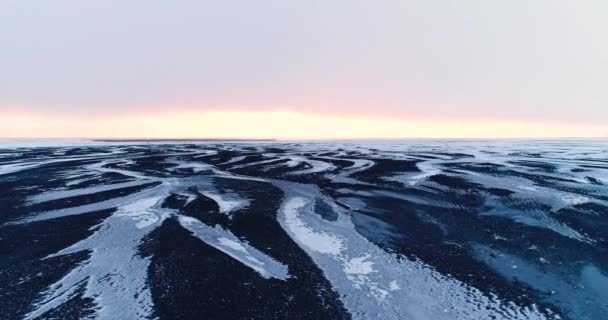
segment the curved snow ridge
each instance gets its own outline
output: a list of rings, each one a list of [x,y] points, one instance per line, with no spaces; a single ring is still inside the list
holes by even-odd
[[[302,220],[300,218],[298,213],[301,209],[310,204],[304,197],[295,197],[285,201],[282,211],[284,214],[286,226],[295,238],[297,242],[308,248],[309,250],[320,253],[337,256],[342,252],[344,245],[344,240],[328,233],[316,232],[311,228]]]
[[[142,180],[154,180],[154,178],[142,174],[134,171],[127,170],[115,168],[109,168],[105,165],[112,164],[121,164],[119,163],[128,164],[133,161],[130,159],[120,159],[122,160],[105,161],[107,160],[102,161],[89,165],[85,166],[85,169],[99,172],[104,173],[115,173],[120,174],[124,176]]]
[[[250,203],[248,199],[241,198],[233,194],[219,193],[208,191],[198,191],[203,195],[213,200],[217,203],[220,213],[228,214],[231,218],[233,212],[247,207]]]
[[[320,158],[332,160],[343,160],[354,162],[351,166],[344,168],[337,173],[331,174],[327,174],[325,177],[331,180],[332,182],[337,183],[373,185],[367,182],[363,182],[357,179],[351,177],[353,174],[364,171],[372,167],[376,164],[374,161],[366,159],[346,158],[347,157],[340,158],[336,157],[320,156],[318,157]]]
[[[274,162],[280,160],[284,159],[280,157],[273,157],[269,159],[252,162],[250,162],[238,165],[234,165],[229,168],[229,170],[234,170],[248,167],[253,166]]]
[[[240,262],[244,265],[258,272],[261,276],[268,279],[273,278],[286,281],[289,277],[288,267],[250,245],[244,241],[238,238],[229,231],[224,229],[219,226],[211,227],[194,218],[180,215],[178,219],[181,225],[192,233],[196,237],[213,247],[223,252],[232,258]]]
[[[495,296],[486,294],[457,280],[445,276],[420,261],[411,261],[399,255],[390,254],[373,244],[356,232],[352,223],[343,213],[336,222],[323,221],[312,212],[312,206],[316,197],[323,197],[308,186],[292,183],[276,182],[287,195],[280,209],[279,216],[281,225],[300,247],[304,249],[321,269],[332,285],[340,294],[345,305],[355,319],[485,319],[493,318],[502,319],[546,319],[546,315],[539,311],[535,305],[520,306],[510,302],[502,301]]]
[[[524,199],[532,199],[550,206],[552,211],[556,212],[564,208],[591,202],[598,203],[603,205],[607,202],[590,195],[584,195],[577,193],[569,192],[545,186],[541,186],[533,181],[522,177],[512,176],[500,176],[485,174],[477,174],[475,175],[469,175],[465,177],[468,181],[485,186],[489,188],[499,188],[509,190],[515,193],[512,197]]]
[[[264,154],[264,157],[270,157],[268,159],[237,165],[230,167],[229,170],[241,169],[247,167],[267,164],[279,161],[285,161],[267,166],[262,169],[264,171],[268,171],[268,170],[282,167],[293,168],[303,163],[308,164],[309,168],[288,172],[289,175],[296,175],[313,174],[333,170],[337,167],[328,162],[310,159],[305,156],[292,155],[288,156],[271,154]]]
[[[31,205],[54,200],[97,193],[107,191],[112,191],[124,188],[140,186],[150,182],[148,181],[130,181],[128,182],[118,183],[95,186],[87,188],[75,189],[58,190],[50,191],[35,195],[28,198],[27,203]]]
[[[443,173],[442,169],[438,168],[442,163],[453,162],[455,160],[442,160],[432,159],[434,160],[426,159],[422,159],[424,160],[416,163],[416,167],[418,168],[419,172],[405,172],[395,173],[389,176],[381,177],[381,179],[388,181],[394,181],[402,184],[405,186],[415,186],[429,178],[435,175]]]
[[[206,171],[214,171],[215,169],[210,165],[203,163],[195,162],[189,161],[191,162],[180,161],[174,160],[176,161],[167,161],[170,163],[175,164],[175,166],[168,169],[168,170],[172,171],[190,169],[194,173],[200,173]]]
[[[345,158],[345,159],[345,160],[352,161],[353,163],[354,164],[344,169],[344,172],[348,175],[349,175],[366,170],[374,166],[375,162],[371,160],[365,159]],[[344,158],[336,158],[339,159],[344,159]]]
[[[226,165],[237,162],[244,160],[247,156],[236,156],[224,162],[216,164],[219,165]]]
[[[310,168],[289,172],[290,175],[296,175],[313,174],[322,172],[329,171],[336,169],[336,166],[328,162],[316,160],[309,159],[305,157],[301,157],[297,156],[295,157],[291,156],[293,157],[289,157],[291,162],[298,162],[296,165],[300,163],[305,163],[311,166]]]
[[[165,193],[168,189],[168,185],[165,182],[141,191],[131,194],[85,205],[35,213],[29,216],[13,221],[7,223],[7,225],[11,225],[22,224],[53,219],[69,216],[89,213],[102,210],[117,208],[134,203],[143,198],[154,197]]]
[[[571,226],[554,218],[546,211],[534,208],[526,210],[508,207],[497,198],[490,198],[485,201],[485,205],[491,209],[480,213],[481,216],[495,216],[507,218],[519,223],[534,227],[550,230],[566,237],[590,244],[597,242],[586,234],[582,234]],[[517,197],[513,197],[513,199],[517,199]],[[522,198],[524,201],[526,198]]]
[[[85,157],[68,157],[57,159],[38,159],[33,161],[23,162],[17,162],[5,164],[0,164],[0,175],[10,174],[22,171],[39,167],[49,164],[59,163],[64,162],[77,161],[81,160],[94,159],[93,155],[89,155]]]

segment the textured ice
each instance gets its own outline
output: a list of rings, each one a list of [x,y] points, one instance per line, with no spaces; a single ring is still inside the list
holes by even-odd
[[[368,260],[370,257],[370,255],[363,255],[363,256],[351,259],[346,263],[344,271],[348,274],[368,274],[374,272],[373,266],[373,262]],[[390,283],[392,287],[396,281]]]
[[[138,246],[146,234],[176,212],[160,208],[160,202],[172,192],[187,188],[171,178],[148,177],[132,171],[105,167],[112,162],[102,161],[93,165],[85,166],[87,170],[118,173],[140,181],[113,185],[103,185],[82,189],[55,191],[39,194],[29,199],[35,202],[46,201],[110,190],[120,187],[134,186],[152,182],[161,183],[154,187],[121,197],[85,205],[39,213],[13,222],[19,224],[35,222],[115,208],[115,213],[100,224],[93,235],[46,258],[51,259],[57,256],[83,251],[90,251],[89,259],[76,267],[60,280],[50,286],[42,295],[40,300],[34,304],[25,319],[35,319],[66,303],[80,290],[84,290],[84,297],[92,297],[96,304],[95,319],[136,319],[149,318],[152,314],[153,303],[146,282],[149,260],[137,255]],[[180,216],[179,221],[197,237],[227,254],[231,257],[256,271],[265,278],[288,279],[288,268],[237,238],[229,232],[218,227],[214,228],[205,225],[192,218]],[[243,200],[226,201],[218,203],[223,209],[229,211],[245,205]]]
[[[59,148],[30,148],[0,152],[0,183],[7,183],[0,200],[7,215],[0,226],[0,242],[6,230],[37,230],[62,220],[77,221],[96,211],[107,210],[107,216],[89,229],[84,239],[77,239],[59,250],[55,247],[40,256],[51,262],[62,256],[80,252],[86,257],[45,288],[36,287],[28,274],[0,290],[35,290],[38,294],[17,318],[36,319],[49,317],[47,312],[66,307],[77,294],[93,300],[91,319],[143,319],[156,317],[162,295],[156,298],[148,270],[156,251],[144,256],[140,251],[144,239],[169,219],[194,243],[205,244],[237,262],[230,269],[239,271],[239,279],[252,277],[249,290],[263,294],[268,287],[280,295],[305,273],[316,271],[327,279],[307,284],[319,292],[336,292],[335,304],[342,304],[352,319],[553,319],[596,320],[607,315],[608,280],[603,252],[606,242],[604,211],[608,208],[608,144],[603,142],[499,141],[423,141],[401,141],[222,143],[82,145],[77,149],[69,145]],[[202,194],[215,202],[224,217],[193,201]],[[189,282],[188,273],[164,275],[160,283]],[[270,220],[289,242],[282,246],[270,245],[277,229],[271,229]],[[324,203],[333,212],[330,220],[314,210],[317,203]],[[221,299],[228,297],[214,287],[195,292],[204,300],[208,290]],[[31,243],[27,232],[10,231],[12,236],[24,236],[24,253]],[[261,217],[252,227],[242,217]],[[54,230],[40,237],[56,237],[64,230]],[[173,257],[162,257],[170,267]],[[177,270],[189,270],[181,264]],[[206,274],[203,267],[196,274]],[[231,307],[239,309],[238,300]]]
[[[488,211],[481,213],[481,215],[485,215],[500,216],[511,219],[517,222],[536,227],[548,229],[567,237],[585,242],[593,242],[594,240],[582,234],[568,225],[557,220],[552,217],[545,211],[538,209],[532,209],[524,211],[519,209],[509,208],[496,201],[491,199],[486,203],[492,207],[492,209]]]
[[[93,157],[77,157],[71,158],[70,157],[63,159],[46,159],[38,160],[30,162],[20,162],[8,163],[0,164],[0,175],[10,174],[22,171],[40,167],[45,165],[50,164],[65,162],[82,160],[89,159],[93,159]]]
[[[295,175],[311,174],[323,172],[332,170],[336,168],[335,166],[328,162],[320,161],[309,159],[304,159],[297,157],[291,157],[289,161],[300,163],[305,163],[310,166],[310,168],[301,170],[295,171],[290,172],[290,174]],[[291,165],[294,166],[296,165]]]
[[[228,214],[246,207],[250,202],[246,199],[240,198],[236,196],[229,194],[223,193],[219,193],[207,191],[203,191],[200,193],[214,200],[218,204],[220,212]]]
[[[159,198],[143,198],[119,208],[120,213],[107,218],[99,227],[93,235],[67,248],[47,257],[47,259],[80,251],[90,251],[90,257],[83,263],[77,266],[64,277],[50,286],[42,296],[41,300],[35,304],[25,319],[36,319],[46,312],[56,308],[65,303],[80,289],[84,288],[84,297],[92,297],[97,305],[95,318],[100,319],[141,319],[151,316],[153,304],[149,290],[146,285],[147,271],[149,260],[137,255],[137,247],[142,239],[150,230],[154,224],[159,225],[163,218],[162,211],[154,208],[158,202]],[[142,215],[147,215],[143,221]]]
[[[487,295],[458,281],[442,275],[423,263],[406,259],[397,255],[388,254],[358,234],[347,215],[340,213],[340,219],[334,223],[325,222],[310,211],[315,198],[322,197],[317,188],[281,181],[273,182],[287,194],[280,211],[280,221],[286,230],[323,270],[326,276],[341,295],[346,306],[357,319],[483,319],[491,317],[513,319],[545,319],[544,315],[532,306],[519,306],[511,302],[505,303],[495,296]],[[323,242],[329,243],[322,247]]]
[[[195,236],[208,244],[220,250],[241,263],[259,273],[263,278],[274,278],[282,280],[289,278],[288,267],[275,260],[271,257],[260,251],[252,247],[229,232],[218,226],[211,227],[193,218],[185,216],[179,216],[179,222]]]
[[[35,213],[33,215],[11,222],[11,224],[20,224],[46,220],[59,218],[68,216],[84,214],[96,211],[110,209],[130,204],[144,196],[157,194],[159,187],[154,187],[154,188],[143,191],[141,193],[128,195],[107,200],[80,206]]]
[[[547,271],[551,270],[559,274],[563,272],[559,263],[550,262],[545,259],[541,260],[542,266],[536,265],[518,257],[503,252],[494,254],[494,258],[488,254],[493,249],[476,244],[475,248],[479,258],[491,265],[508,280],[516,280],[549,294],[547,298],[550,302],[565,306],[568,315],[573,319],[602,319],[608,313],[608,304],[604,298],[608,292],[608,277],[602,274],[595,266],[590,264],[578,266],[576,272],[559,275]],[[588,306],[593,304],[594,308]],[[580,290],[585,288],[589,290]]]
[[[91,194],[99,192],[115,190],[123,188],[138,186],[145,184],[147,182],[137,181],[129,181],[131,182],[120,183],[105,185],[100,185],[92,187],[80,189],[59,190],[53,191],[49,191],[39,194],[33,196],[28,199],[29,204],[34,204],[53,200],[84,195]]]
[[[307,202],[305,198],[297,197],[286,200],[283,209],[285,216],[285,223],[289,231],[295,236],[296,240],[311,250],[317,252],[332,255],[338,255],[341,253],[343,246],[343,240],[335,236],[328,233],[316,232],[306,225],[299,216],[300,209],[312,203]]]
[[[245,156],[237,156],[225,162],[219,164],[224,165],[230,164],[232,163],[241,161],[245,159],[247,157]]]

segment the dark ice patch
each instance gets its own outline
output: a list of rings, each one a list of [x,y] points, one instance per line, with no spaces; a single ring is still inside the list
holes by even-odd
[[[314,212],[318,214],[325,219],[329,221],[336,221],[338,218],[338,213],[335,212],[331,206],[324,201],[320,199],[315,200],[314,208]]]

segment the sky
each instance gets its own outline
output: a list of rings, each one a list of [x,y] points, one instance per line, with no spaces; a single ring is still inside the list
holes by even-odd
[[[52,1],[0,0],[0,137],[103,137],[112,138],[145,137],[320,138],[357,138],[466,137],[470,138],[547,137],[608,137],[608,1],[602,0],[306,0],[227,0],[217,1],[195,0],[56,0]]]

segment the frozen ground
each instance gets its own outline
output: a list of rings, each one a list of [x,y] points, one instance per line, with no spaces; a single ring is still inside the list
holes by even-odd
[[[425,141],[275,142],[211,142],[115,143],[84,141],[0,144],[0,319],[564,319],[608,319],[608,142],[602,141]]]

